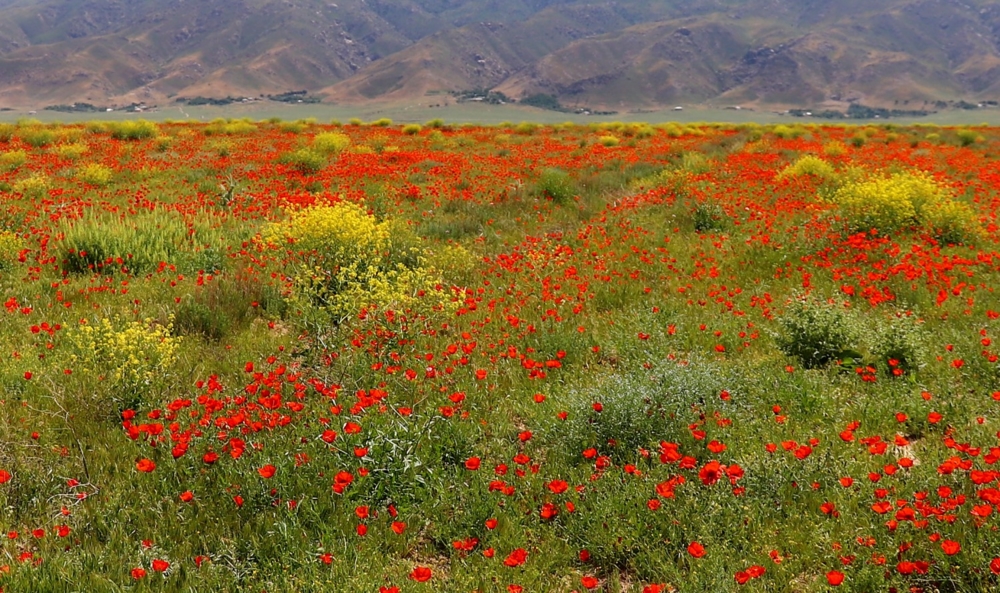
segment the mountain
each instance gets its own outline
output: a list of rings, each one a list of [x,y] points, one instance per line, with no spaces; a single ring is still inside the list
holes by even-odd
[[[332,102],[428,102],[441,92],[491,88],[513,98],[550,94],[567,106],[632,107],[693,103],[811,106],[855,100],[869,105],[914,104],[944,100],[995,100],[1000,98],[1000,4],[985,0],[616,0],[0,0],[0,106],[42,106],[57,103],[166,102],[175,98],[253,96],[305,89]]]

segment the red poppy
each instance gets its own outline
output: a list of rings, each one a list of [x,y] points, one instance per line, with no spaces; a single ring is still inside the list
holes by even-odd
[[[187,503],[192,501],[194,497],[193,493],[189,490],[180,494],[179,498],[183,502]]]
[[[164,560],[160,559],[154,559],[152,563],[152,567],[155,571],[160,572],[164,572],[170,567],[170,563]]]
[[[136,464],[136,468],[139,472],[148,473],[154,471],[157,465],[152,460],[143,458],[139,460]]]
[[[262,478],[266,479],[270,479],[275,475],[276,471],[276,467],[270,464],[268,464],[258,469],[257,471]]]
[[[1000,557],[994,557],[990,563],[989,568],[993,574],[1000,575]]]
[[[467,470],[474,471],[479,469],[481,465],[481,459],[478,457],[471,457],[466,460],[464,465]]]
[[[587,575],[581,578],[581,584],[587,589],[593,589],[597,587],[599,583],[599,581],[596,577]]]
[[[946,540],[941,543],[942,551],[947,555],[954,555],[961,551],[961,546],[959,542],[951,540]]]
[[[12,477],[10,473],[5,470],[0,470],[0,484],[6,483],[6,482],[10,481],[11,477]]]
[[[838,586],[842,584],[846,575],[836,570],[832,570],[827,572],[826,576],[828,584],[832,586]]]
[[[687,550],[690,555],[695,558],[701,558],[705,555],[706,551],[703,545],[698,542],[693,542],[688,545]]]
[[[504,561],[504,564],[509,567],[515,567],[525,564],[527,557],[527,552],[523,548],[519,548],[512,551]]]
[[[722,474],[721,466],[718,461],[711,461],[703,466],[699,472],[699,477],[703,484],[707,486],[715,484],[720,478]]]
[[[391,530],[397,534],[401,534],[405,531],[406,527],[406,523],[399,521],[394,521],[391,525]]]
[[[417,582],[425,582],[431,579],[432,575],[432,572],[430,568],[421,566],[416,566],[413,570],[409,575],[411,579]]]
[[[145,577],[147,573],[144,568],[139,567],[131,569],[131,577],[135,580],[139,580]]]

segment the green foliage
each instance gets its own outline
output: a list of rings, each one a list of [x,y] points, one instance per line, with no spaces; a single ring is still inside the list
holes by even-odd
[[[778,347],[788,356],[798,358],[804,367],[810,369],[824,366],[835,360],[856,356],[856,350],[859,334],[855,320],[838,304],[820,300],[814,297],[796,296],[791,302],[786,311],[777,319],[782,333],[776,339]]]
[[[388,118],[381,118],[372,122],[371,121],[371,125],[377,127],[388,127],[392,125],[392,120]]]
[[[572,201],[578,195],[579,191],[577,184],[570,174],[562,169],[553,168],[549,168],[542,171],[536,184],[537,193],[541,196],[560,204]]]
[[[63,237],[58,246],[63,268],[70,273],[95,273],[110,274],[123,270],[133,274],[156,270],[162,264],[170,264],[187,273],[201,271],[211,272],[221,268],[222,260],[220,254],[221,232],[210,227],[212,217],[206,213],[199,213],[198,223],[189,225],[178,215],[156,209],[125,218],[111,215],[90,215],[70,223],[63,230]]]
[[[897,368],[906,373],[912,372],[922,366],[926,351],[925,342],[926,337],[922,321],[911,312],[896,311],[888,317],[875,318],[874,331],[868,333],[868,350],[878,361],[886,365],[890,371]]]
[[[726,227],[725,223],[728,219],[725,212],[719,204],[699,201],[695,205],[691,213],[694,229],[699,233],[723,231]]]
[[[413,123],[415,124],[410,124],[404,125],[402,129],[402,133],[406,135],[416,135],[420,133],[423,129],[421,125]]]
[[[0,123],[0,143],[9,143],[14,136],[16,129],[15,125],[4,123]]]
[[[610,135],[605,135],[598,138],[598,143],[605,147],[614,147],[619,145],[620,141],[616,136]]]

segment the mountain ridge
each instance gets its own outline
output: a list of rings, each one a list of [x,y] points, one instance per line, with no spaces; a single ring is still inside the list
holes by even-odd
[[[1000,6],[984,0],[887,0],[876,5],[858,0],[614,0],[111,0],[0,0],[0,106],[37,107],[55,103],[158,103],[190,97],[257,96],[301,89],[330,102],[428,102],[449,92],[483,88],[517,98],[545,93],[568,105],[642,107],[686,103],[806,106],[841,105],[851,102],[882,105],[1000,98]]]

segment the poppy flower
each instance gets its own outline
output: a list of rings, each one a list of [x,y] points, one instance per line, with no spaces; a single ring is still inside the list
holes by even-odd
[[[187,503],[192,501],[194,497],[193,493],[189,490],[180,494],[179,498],[183,502]]]
[[[598,579],[596,577],[588,575],[581,578],[581,584],[587,589],[593,589],[597,587],[599,583]]]
[[[479,469],[481,465],[481,459],[478,457],[471,457],[466,460],[464,465],[467,470],[474,471]]]
[[[391,530],[397,534],[401,534],[405,531],[406,527],[406,522],[394,521],[391,525]]]
[[[139,580],[145,577],[147,573],[146,570],[140,567],[131,569],[131,577],[135,580]]]
[[[431,579],[432,575],[432,571],[429,567],[417,566],[413,570],[409,575],[411,579],[417,582],[425,582]]]
[[[268,464],[258,469],[257,471],[260,476],[265,479],[270,479],[275,475],[276,471],[276,467],[270,464]]]
[[[152,567],[155,571],[160,572],[164,572],[170,567],[170,563],[164,560],[160,559],[154,559],[152,563]]]
[[[693,542],[688,545],[687,550],[690,555],[695,558],[701,558],[705,555],[706,551],[703,545],[698,542]]]
[[[844,580],[845,576],[843,573],[836,570],[832,570],[828,572],[827,571],[826,576],[828,584],[832,586],[838,586],[842,584]]]
[[[519,548],[512,551],[504,561],[504,564],[509,567],[515,567],[523,565],[526,561],[527,557],[527,552],[523,548]]]
[[[11,480],[11,475],[8,471],[4,470],[0,470],[0,484],[3,484]]]
[[[990,563],[989,567],[992,573],[996,575],[1000,575],[1000,557],[994,557]]]
[[[941,543],[942,551],[947,555],[954,555],[960,552],[961,546],[959,542],[951,540],[946,540]]]
[[[154,471],[157,465],[152,460],[143,458],[139,460],[136,464],[136,468],[139,472],[148,473]]]

